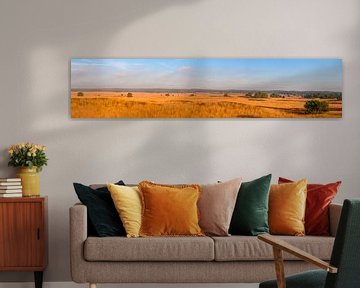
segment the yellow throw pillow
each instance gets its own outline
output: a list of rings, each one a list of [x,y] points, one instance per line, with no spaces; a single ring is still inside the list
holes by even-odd
[[[270,187],[269,201],[269,226],[271,235],[272,234],[303,236],[305,232],[304,222],[307,192],[307,179],[303,179],[295,183],[275,184]]]
[[[116,208],[127,234],[127,237],[139,237],[139,232],[141,225],[141,218],[142,208],[140,192],[138,187],[134,187],[122,186],[112,184],[108,184],[107,187],[110,192]]]
[[[200,194],[200,189],[199,185],[191,185],[177,186],[156,184],[148,181],[144,181],[139,184],[139,188],[141,192],[143,210],[142,217],[142,223],[140,232],[140,236],[204,236],[198,223],[199,221],[197,204]]]

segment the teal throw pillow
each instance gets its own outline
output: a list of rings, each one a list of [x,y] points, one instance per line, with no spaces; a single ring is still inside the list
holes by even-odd
[[[229,229],[229,233],[233,235],[251,235],[255,236],[262,233],[269,233],[268,220],[268,204],[270,185],[272,174],[267,175],[249,182],[242,182],[237,198]]]

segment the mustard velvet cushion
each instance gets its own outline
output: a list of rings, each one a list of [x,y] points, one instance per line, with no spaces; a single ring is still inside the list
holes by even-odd
[[[304,223],[307,192],[307,179],[303,179],[295,183],[276,184],[272,185],[270,189],[269,202],[269,223],[270,233],[273,234],[289,235],[302,236],[305,234],[305,228]]]
[[[112,184],[108,184],[107,186],[113,200],[116,208],[124,227],[126,231],[127,237],[139,237],[139,233],[141,225],[141,220],[142,208],[140,192],[138,187],[134,187],[122,186]]]
[[[157,184],[148,181],[144,181],[139,184],[139,188],[141,192],[142,204],[142,222],[140,232],[140,236],[144,237],[149,236],[202,236],[203,234],[198,224],[199,220],[198,213],[197,204],[200,194],[200,187],[197,185],[189,185],[177,186]]]

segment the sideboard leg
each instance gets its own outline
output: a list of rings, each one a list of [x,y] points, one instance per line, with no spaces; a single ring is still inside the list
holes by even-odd
[[[89,283],[89,288],[96,288],[96,284],[94,283]]]
[[[35,283],[35,287],[38,288],[42,288],[43,280],[43,271],[35,271],[34,273]]]

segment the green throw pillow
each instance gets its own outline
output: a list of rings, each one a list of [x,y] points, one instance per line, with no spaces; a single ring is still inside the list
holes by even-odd
[[[251,235],[255,236],[262,233],[269,233],[268,220],[268,204],[270,184],[272,174],[267,175],[249,182],[244,182],[242,183],[238,194],[229,230],[229,233],[233,235]]]

